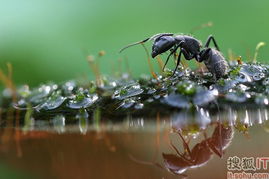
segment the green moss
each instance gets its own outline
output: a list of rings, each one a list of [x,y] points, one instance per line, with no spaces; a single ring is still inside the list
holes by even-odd
[[[76,95],[75,99],[76,101],[80,101],[84,100],[85,96],[82,92],[80,92]]]
[[[229,75],[233,77],[238,76],[241,68],[241,66],[237,66],[233,68],[229,73]]]
[[[221,80],[220,78],[217,82],[217,84],[221,85],[222,86],[226,85],[225,84],[225,80],[222,78]]]
[[[196,92],[196,85],[194,83],[190,82],[186,81],[188,82],[179,82],[181,83],[177,84],[176,89],[177,87],[177,92],[179,92],[181,94],[189,96],[193,96]]]

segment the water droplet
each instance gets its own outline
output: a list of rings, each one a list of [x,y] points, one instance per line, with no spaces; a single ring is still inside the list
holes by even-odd
[[[247,74],[242,72],[240,72],[238,77],[235,79],[239,82],[244,83],[248,82],[252,82],[252,81],[251,77]]]
[[[87,96],[83,96],[85,97],[79,96],[77,96],[77,99],[72,99],[68,102],[67,107],[71,108],[72,109],[78,109],[87,108],[89,107],[97,101],[98,97],[97,95],[89,95]]]
[[[47,98],[53,91],[54,90],[52,86],[54,85],[52,84],[50,85],[42,85],[38,88],[34,89],[30,95],[29,96],[28,100],[32,103],[37,104],[39,104],[45,101],[43,100],[46,100],[46,96]]]
[[[156,89],[153,88],[149,88],[147,92],[147,94],[152,94],[156,92]]]
[[[61,86],[63,87],[61,87],[65,93],[69,94],[75,89],[76,85],[75,81],[69,81],[65,83],[63,83],[65,84]]]
[[[257,95],[255,99],[255,103],[259,105],[268,105],[269,103],[268,98],[265,96],[261,94],[259,95]]]
[[[269,85],[269,78],[265,78],[262,83],[264,84],[262,85]]]
[[[135,105],[134,108],[137,109],[143,109],[144,105],[145,104],[139,103]]]
[[[258,81],[264,78],[266,76],[262,73],[255,73],[253,77],[254,82],[255,81]]]
[[[114,99],[122,100],[130,97],[136,96],[142,94],[144,90],[142,89],[141,88],[139,84],[138,83],[134,83],[134,84],[129,85],[121,88],[121,89],[115,91],[114,95],[111,97]]]
[[[58,95],[59,96],[55,96],[49,97],[47,101],[40,105],[36,108],[37,111],[44,110],[51,110],[55,109],[59,107],[63,104],[66,99],[65,97]]]
[[[31,92],[28,85],[24,85],[18,89],[17,92],[18,94],[24,98],[27,98],[31,93]]]
[[[131,99],[126,99],[119,105],[117,109],[120,108],[122,108],[127,109],[131,107],[136,103],[135,100],[134,100],[130,98]]]
[[[172,93],[165,97],[164,98],[163,102],[171,106],[181,108],[189,108],[190,106],[189,100],[184,96],[179,94]]]
[[[211,102],[215,100],[217,95],[218,95],[218,90],[216,89],[212,89],[214,90],[202,90],[196,93],[193,99],[193,102],[195,105],[202,106],[206,105]]]

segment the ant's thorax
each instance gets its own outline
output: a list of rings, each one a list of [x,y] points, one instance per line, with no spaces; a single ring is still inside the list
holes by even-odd
[[[175,39],[177,43],[179,43],[183,41],[185,41],[185,36],[183,35],[178,35],[173,38]]]

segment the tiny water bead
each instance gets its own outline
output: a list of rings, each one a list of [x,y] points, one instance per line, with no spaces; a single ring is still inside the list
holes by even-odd
[[[55,109],[59,107],[64,103],[67,98],[60,95],[56,95],[58,96],[53,96],[49,97],[47,101],[39,105],[39,106],[35,109],[39,111],[42,110],[51,110]]]
[[[79,94],[74,98],[69,100],[67,104],[67,107],[72,109],[76,109],[87,108],[94,104],[98,99],[98,95],[95,94],[91,95],[87,95]]]
[[[39,87],[35,89],[26,97],[27,101],[29,101],[29,102],[37,104],[45,100],[46,100],[47,96],[48,98],[52,92],[58,88],[58,85],[54,84],[48,84],[46,85],[42,85]]]
[[[268,86],[269,84],[269,78],[265,78],[262,83],[264,86]]]
[[[190,105],[189,101],[187,97],[180,94],[171,93],[171,94],[166,96],[163,101],[164,103],[173,107],[182,108],[189,108],[190,106]]]
[[[209,90],[205,89],[202,89],[198,91],[193,98],[193,103],[198,106],[201,106],[206,105],[213,101],[217,98],[218,94],[218,90],[216,89]]]
[[[127,98],[139,95],[144,92],[144,91],[138,83],[133,83],[135,84],[130,84],[121,88],[117,90],[116,90],[112,98],[120,100],[128,99]]]

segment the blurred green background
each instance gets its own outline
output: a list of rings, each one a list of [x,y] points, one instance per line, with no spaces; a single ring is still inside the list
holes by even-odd
[[[269,24],[269,0],[228,0],[224,1],[210,0],[168,0],[164,1],[158,0],[138,0],[134,1],[118,0],[78,0],[74,1],[52,0],[29,0],[25,1],[15,0],[1,0],[0,13],[0,67],[5,68],[5,62],[12,62],[14,69],[14,79],[17,84],[28,84],[32,86],[52,80],[58,82],[79,77],[85,75],[93,79],[85,57],[90,54],[97,55],[100,50],[104,50],[107,54],[99,60],[102,73],[109,74],[118,69],[118,60],[127,57],[133,74],[138,75],[149,71],[144,50],[139,46],[131,48],[119,55],[118,50],[126,44],[143,39],[154,34],[162,32],[189,33],[192,28],[211,21],[215,25],[195,32],[194,36],[204,42],[209,34],[213,34],[216,38],[222,51],[226,57],[229,48],[246,60],[247,53],[254,54],[256,44],[261,41],[268,42],[269,38],[268,28]],[[258,59],[265,61],[269,59],[268,46],[266,46],[260,51]],[[150,50],[151,42],[146,45]],[[158,71],[156,64],[154,69]],[[173,67],[172,62],[169,67]]]
[[[137,0],[133,1],[119,0],[78,0],[74,1],[54,0],[0,0],[0,68],[5,69],[6,62],[12,62],[14,69],[14,79],[16,84],[27,84],[34,86],[49,81],[54,81],[58,82],[79,77],[85,75],[93,79],[93,75],[90,71],[86,59],[87,54],[97,55],[100,50],[104,50],[107,54],[99,60],[102,72],[109,75],[118,69],[119,59],[127,57],[133,74],[137,76],[142,73],[148,74],[149,69],[143,49],[139,46],[131,48],[121,54],[117,53],[120,48],[132,42],[143,39],[154,34],[162,32],[188,33],[195,27],[208,22],[213,22],[213,27],[203,29],[195,33],[195,37],[204,42],[209,34],[213,34],[216,38],[222,51],[226,57],[229,48],[246,60],[249,53],[253,56],[257,42],[269,42],[269,36],[268,30],[269,24],[269,0],[227,0],[223,1],[213,0]],[[269,59],[268,46],[260,50],[258,60],[265,61]],[[12,178],[22,178],[16,175],[12,176],[4,166],[0,165],[1,176],[8,176]],[[150,48],[151,42],[146,46]],[[158,70],[155,64],[156,71]]]

